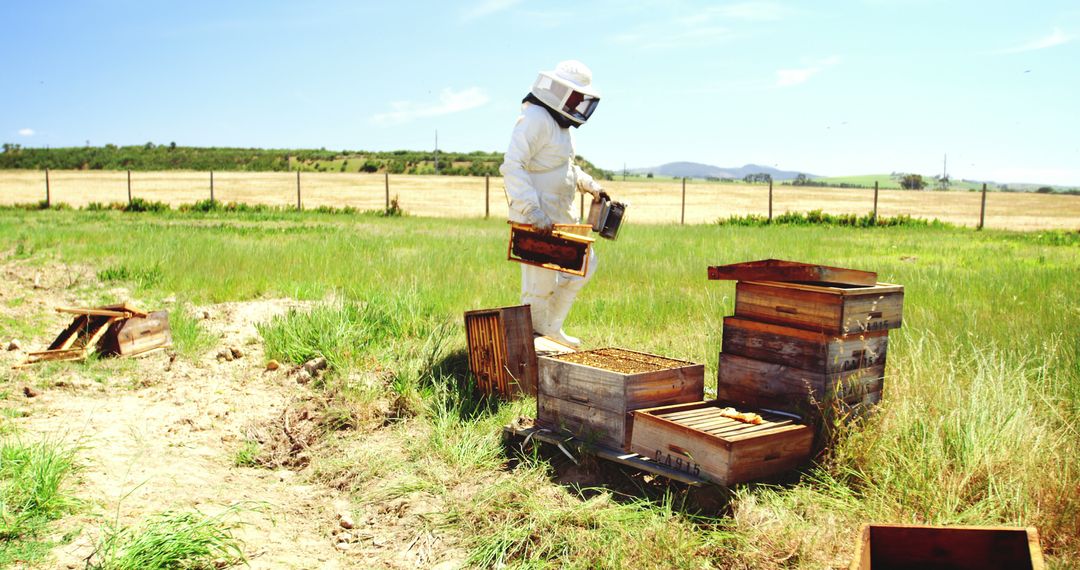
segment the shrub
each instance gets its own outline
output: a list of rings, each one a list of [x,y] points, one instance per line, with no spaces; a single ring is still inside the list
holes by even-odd
[[[156,213],[170,211],[171,207],[167,203],[158,201],[149,201],[139,197],[134,197],[122,210],[126,212],[152,212]]]
[[[852,214],[827,214],[820,210],[814,210],[807,212],[786,212],[773,218],[771,222],[766,216],[754,214],[743,216],[732,216],[726,219],[721,219],[716,222],[721,225],[738,226],[793,225],[813,225],[855,227],[865,228],[874,227],[948,227],[952,225],[935,219],[929,220],[903,215],[892,217],[875,217],[871,214],[860,215]]]

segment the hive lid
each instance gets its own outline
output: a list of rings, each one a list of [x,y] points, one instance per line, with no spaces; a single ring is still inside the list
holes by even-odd
[[[814,282],[872,286],[877,284],[877,273],[859,270],[775,259],[760,260],[708,267],[708,280],[766,281],[793,282]]]

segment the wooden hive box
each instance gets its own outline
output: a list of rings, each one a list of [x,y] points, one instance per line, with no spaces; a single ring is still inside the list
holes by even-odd
[[[822,283],[741,281],[736,284],[735,316],[750,320],[770,323],[834,334],[846,334],[885,330],[901,327],[902,322],[903,286],[881,283],[871,286]]]
[[[756,425],[721,416],[721,409],[726,406],[714,401],[660,407],[635,411],[630,450],[664,465],[704,478],[721,485],[729,485],[773,476],[795,468],[809,458],[814,436],[812,429],[787,416],[760,411],[763,422]]]
[[[539,375],[537,424],[548,429],[565,430],[588,442],[616,449],[629,448],[633,417],[629,414],[634,410],[662,405],[698,401],[704,397],[704,365],[618,348],[605,348],[594,350],[539,358]]]
[[[809,330],[727,316],[724,320],[722,339],[722,353],[819,373],[833,374],[886,364],[888,330],[843,335]]]
[[[526,305],[469,311],[464,314],[467,339],[469,367],[476,379],[480,390],[487,394],[495,394],[508,399],[523,394],[535,395],[537,384],[537,367],[530,307]]]
[[[850,570],[1043,570],[1044,563],[1037,532],[1034,528],[987,527],[949,527],[910,525],[889,525],[869,524],[862,527],[854,558],[849,566]]]
[[[827,406],[839,401],[852,408],[879,403],[884,382],[885,365],[881,364],[853,370],[832,373],[814,372],[725,353],[719,355],[717,394],[718,398],[738,405],[779,410],[794,413],[805,418],[812,419],[818,417],[822,406]]]

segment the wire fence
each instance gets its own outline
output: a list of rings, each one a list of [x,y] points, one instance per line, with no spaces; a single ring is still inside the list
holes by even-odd
[[[441,217],[506,217],[507,209],[502,178],[486,177],[301,172],[87,171],[0,171],[0,203],[61,203],[76,207],[128,203],[135,198],[177,206],[206,200],[301,209],[325,207],[382,210],[394,204],[410,215]],[[946,191],[912,191],[876,188],[830,188],[764,184],[725,183],[684,179],[634,179],[603,182],[614,199],[630,203],[628,215],[636,223],[702,224],[737,216],[760,216],[771,219],[787,212],[870,215],[886,217],[904,216],[935,219],[963,226],[1026,230],[1049,229],[1080,230],[1080,197],[1029,193]],[[587,204],[579,199],[576,213],[586,214]]]

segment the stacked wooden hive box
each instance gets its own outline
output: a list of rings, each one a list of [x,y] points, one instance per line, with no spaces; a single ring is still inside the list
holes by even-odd
[[[718,399],[737,404],[794,413],[813,423],[832,413],[855,414],[880,401],[884,380],[889,330],[902,326],[903,286],[877,282],[877,273],[776,260],[765,260],[709,268],[709,279],[736,280],[735,315],[725,318],[718,370]]]
[[[815,423],[838,404],[847,410],[879,402],[883,383],[888,330],[900,326],[903,294],[902,286],[877,283],[874,273],[775,260],[709,267],[709,279],[736,279],[736,316],[725,318],[716,400],[704,400],[704,365],[615,347],[584,351],[540,349],[543,338],[533,340],[529,306],[466,312],[470,365],[482,391],[507,397],[529,394],[537,397],[536,426],[629,457],[638,457],[698,479],[726,485],[775,476],[799,466],[812,455]]]

